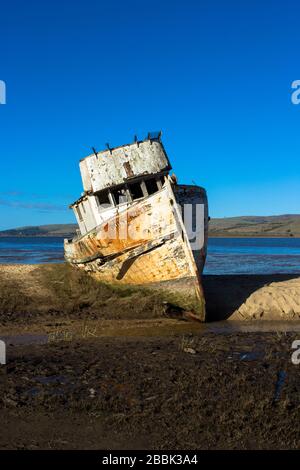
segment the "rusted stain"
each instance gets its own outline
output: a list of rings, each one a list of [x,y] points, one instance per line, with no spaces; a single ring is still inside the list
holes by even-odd
[[[125,169],[127,176],[130,177],[134,176],[134,173],[131,167],[129,162],[125,162],[123,165]]]

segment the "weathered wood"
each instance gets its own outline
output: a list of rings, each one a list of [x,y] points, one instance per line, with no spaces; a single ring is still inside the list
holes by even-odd
[[[107,160],[105,164],[102,156],[101,164],[97,171],[89,166],[90,186],[94,190],[105,183],[112,186],[129,175],[140,178],[146,167],[154,175],[154,181],[160,181],[154,194],[147,195],[147,184],[142,180],[142,197],[107,209],[99,222],[98,215],[99,209],[95,206],[91,206],[93,221],[88,221],[87,211],[81,210],[81,236],[71,241],[65,240],[65,257],[68,262],[88,272],[98,279],[107,282],[151,287],[162,291],[174,303],[192,311],[201,320],[205,320],[205,303],[200,279],[206,256],[208,213],[205,189],[195,186],[177,185],[167,176],[160,178],[161,172],[170,166],[160,142],[141,142],[139,148],[146,156],[142,166],[141,153],[137,157],[135,151],[136,143],[112,151],[112,156],[105,155]],[[155,162],[150,162],[148,153],[150,148],[154,149],[153,155],[157,157]],[[83,179],[87,185],[87,170],[81,166]],[[188,230],[183,221],[182,213],[190,222],[191,226]],[[93,192],[80,200],[79,204],[95,196]],[[124,151],[130,162],[125,160],[119,167]],[[187,205],[190,210],[188,216],[184,215]],[[92,226],[91,230],[85,229],[90,222]],[[111,180],[106,179],[109,172]],[[134,147],[129,152],[128,147]],[[112,167],[112,172],[107,171]],[[161,150],[157,152],[159,145]],[[91,165],[88,159],[87,164]]]

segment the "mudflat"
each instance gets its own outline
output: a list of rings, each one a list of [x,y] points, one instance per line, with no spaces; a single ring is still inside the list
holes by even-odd
[[[3,431],[0,437],[0,449],[233,449],[299,449],[300,390],[299,367],[291,362],[291,343],[300,336],[295,333],[236,333],[230,334],[175,335],[171,337],[117,337],[53,342],[42,345],[26,345],[8,348],[8,365],[0,370],[0,417]]]
[[[118,289],[103,285],[64,265],[32,266],[0,266],[0,337],[7,343],[7,365],[0,368],[0,418],[4,431],[0,437],[0,449],[11,449],[258,449],[299,448],[300,391],[299,370],[293,345],[300,337],[300,324],[297,320],[298,280],[292,276],[208,276],[203,279],[210,320],[224,320],[206,325],[188,321],[176,307],[167,305],[153,293],[124,288]],[[278,298],[277,309],[286,293],[280,294],[273,284],[287,288],[293,300],[293,310],[286,311],[282,308],[277,316],[274,306],[260,314],[239,314],[252,296],[258,296],[252,307],[264,296]]]

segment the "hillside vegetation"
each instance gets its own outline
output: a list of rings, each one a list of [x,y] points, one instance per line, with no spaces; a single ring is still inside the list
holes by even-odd
[[[246,216],[222,218],[215,218],[210,220],[209,227],[209,235],[212,237],[300,237],[300,215],[281,215],[277,216]],[[75,233],[77,228],[77,224],[55,224],[51,225],[31,226],[17,228],[3,231],[0,232],[0,237],[8,236],[23,237],[40,237],[47,236],[71,238]]]
[[[46,236],[51,237],[63,237],[67,238],[72,237],[75,233],[78,226],[75,224],[50,224],[52,225],[29,226],[21,227],[13,229],[6,230],[4,231],[0,231],[0,237],[8,236],[23,237],[41,237]]]
[[[282,215],[278,216],[244,216],[240,217],[218,218],[211,220],[209,226],[209,235],[212,237],[300,237],[300,215]]]

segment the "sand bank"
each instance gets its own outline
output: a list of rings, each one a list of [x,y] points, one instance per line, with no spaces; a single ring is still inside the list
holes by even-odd
[[[295,275],[275,274],[277,275],[244,275],[222,276],[203,276],[203,282],[206,296],[208,316],[210,320],[275,320],[300,320],[300,276],[295,278]]]

